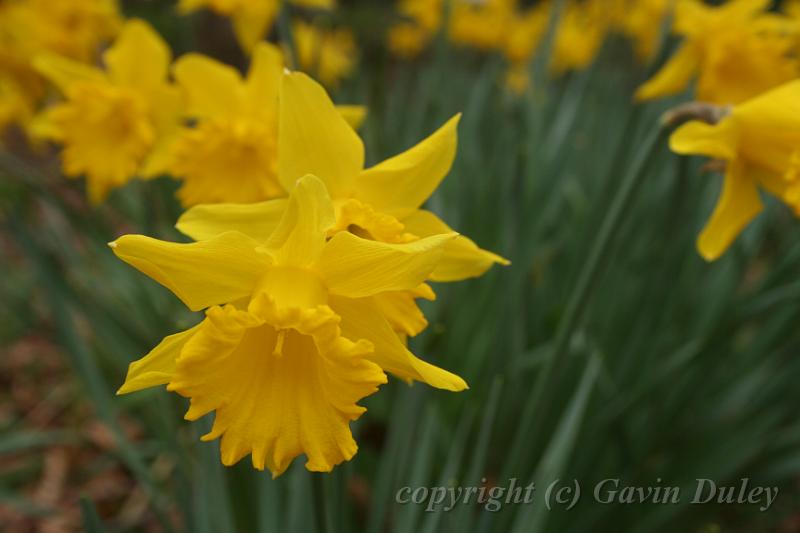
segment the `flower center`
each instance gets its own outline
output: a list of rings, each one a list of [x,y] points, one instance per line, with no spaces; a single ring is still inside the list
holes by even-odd
[[[185,181],[180,193],[181,199],[187,206],[199,203],[232,202],[249,203],[271,199],[282,195],[283,191],[278,182],[275,132],[266,124],[257,120],[221,118],[202,121],[194,128],[185,130],[175,145],[172,172]]]
[[[405,232],[405,226],[393,216],[375,211],[371,206],[353,198],[342,201],[337,201],[335,205],[336,215],[336,223],[328,232],[330,237],[341,231],[349,231],[361,237],[388,243],[405,243],[417,240],[418,236]]]

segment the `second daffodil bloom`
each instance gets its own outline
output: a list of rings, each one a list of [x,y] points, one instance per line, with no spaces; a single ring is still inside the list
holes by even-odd
[[[726,169],[722,193],[712,216],[698,240],[699,253],[707,260],[712,261],[721,256],[740,233],[763,208],[758,189],[767,191],[793,208],[796,214],[800,216],[800,81],[794,81],[734,107],[729,114],[713,125],[698,121],[686,123],[674,132],[670,140],[671,149],[679,154],[703,154],[725,162]]]
[[[277,176],[278,92],[284,67],[280,49],[268,43],[259,43],[254,50],[249,71],[245,79],[234,68],[202,55],[193,53],[182,56],[175,63],[174,74],[187,99],[187,115],[195,124],[183,128],[170,152],[169,169],[172,175],[184,182],[177,195],[185,207],[203,203],[231,202],[240,203],[252,203],[287,195]],[[356,106],[345,106],[338,109],[352,123],[357,124],[363,117],[363,108]]]
[[[709,6],[698,0],[680,0],[675,7],[674,32],[686,37],[684,43],[657,74],[638,89],[636,99],[647,100],[676,94],[684,90],[693,78],[697,76],[696,100],[724,105],[739,103],[797,77],[800,73],[795,49],[797,36],[791,20],[781,15],[764,13],[771,0],[732,0],[720,6]]]
[[[253,466],[280,475],[301,453],[307,456],[306,469],[329,472],[334,466],[353,457],[358,449],[348,425],[366,410],[356,403],[386,382],[384,370],[406,380],[417,380],[445,390],[458,391],[467,388],[462,378],[419,360],[404,347],[382,314],[375,299],[383,293],[414,289],[424,282],[439,261],[445,244],[454,238],[453,234],[438,235],[406,244],[384,244],[343,232],[327,238],[335,222],[334,206],[321,179],[306,175],[297,183],[277,224],[266,238],[259,241],[237,231],[229,231],[198,243],[175,244],[135,235],[125,236],[110,245],[116,255],[173,291],[192,310],[207,309],[205,319],[193,329],[168,337],[144,358],[132,364],[120,394],[166,384],[168,389],[191,399],[186,418],[192,421],[215,411],[213,430],[201,439],[207,441],[221,437],[221,460],[229,466],[251,453]]]
[[[59,56],[42,54],[35,59],[36,68],[60,89],[66,100],[54,105],[34,125],[34,134],[55,140],[63,146],[62,157],[65,175],[72,177],[86,175],[88,195],[92,203],[100,202],[112,188],[121,186],[135,176],[153,177],[164,172],[168,147],[177,130],[182,109],[179,90],[168,82],[168,72],[171,56],[168,46],[148,24],[137,19],[126,23],[114,45],[103,54],[106,71]]]
[[[359,136],[339,113],[322,87],[303,73],[292,73],[283,75],[279,98],[278,181],[288,191],[297,179],[311,173],[324,181],[334,203],[336,222],[329,230],[330,235],[347,231],[385,243],[408,243],[433,235],[451,233],[451,229],[433,213],[420,208],[450,170],[456,152],[458,116],[454,117],[427,139],[405,152],[368,169],[364,169],[364,146]],[[178,229],[196,240],[202,240],[231,229],[237,229],[257,239],[264,239],[278,221],[284,200],[248,205],[223,204],[198,206],[187,211],[179,220]],[[482,249],[466,237],[460,236],[447,243],[442,260],[430,276],[433,281],[453,281],[481,275],[495,263],[508,264],[505,259]]]

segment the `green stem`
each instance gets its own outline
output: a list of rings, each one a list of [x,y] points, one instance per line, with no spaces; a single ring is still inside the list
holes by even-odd
[[[317,533],[327,533],[331,530],[329,526],[328,515],[326,511],[325,491],[324,484],[324,476],[332,474],[316,473],[311,474],[313,506],[313,511],[315,519],[315,526]]]
[[[526,440],[536,420],[546,420],[545,416],[549,411],[564,367],[565,357],[573,334],[583,318],[591,296],[614,243],[614,238],[621,225],[639,186],[642,182],[656,149],[661,145],[666,132],[660,128],[651,133],[650,137],[644,142],[633,165],[621,184],[604,219],[597,237],[570,296],[566,310],[556,332],[552,350],[537,378],[534,388],[525,405],[506,466],[504,478],[514,474],[520,462],[524,448],[535,451],[539,449],[543,431],[539,432],[533,436],[533,442]]]

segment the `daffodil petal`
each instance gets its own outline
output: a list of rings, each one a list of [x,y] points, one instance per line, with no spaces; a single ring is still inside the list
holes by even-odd
[[[711,217],[698,239],[697,246],[700,253],[707,261],[713,261],[719,258],[728,248],[741,232],[761,211],[763,207],[755,181],[746,175],[746,170],[740,162],[731,161],[725,176],[722,193]]]
[[[35,69],[57,87],[62,93],[66,94],[70,86],[77,81],[88,81],[101,82],[106,80],[106,76],[100,69],[51,53],[43,53],[33,58],[33,65]]]
[[[415,336],[422,332],[427,326],[428,322],[423,313],[417,305],[414,292],[409,291],[391,291],[377,294],[372,297],[380,312],[386,319],[395,331],[411,337]]]
[[[259,41],[263,39],[275,20],[280,3],[269,1],[245,2],[247,7],[234,12],[231,17],[235,34],[240,45],[245,52],[249,53],[253,51]]]
[[[455,233],[433,236],[405,244],[390,244],[364,239],[347,232],[338,232],[326,245],[316,266],[320,275],[324,276],[327,285],[331,293],[354,298],[370,296],[384,291],[413,290],[425,281],[441,260],[445,245],[456,237]]]
[[[270,43],[262,42],[254,47],[250,68],[245,82],[247,103],[250,113],[268,114],[277,120],[278,95],[284,67],[283,62],[283,56],[279,48]]]
[[[183,244],[162,241],[139,235],[127,235],[110,244],[114,253],[121,259],[168,288],[192,310],[197,311],[216,304],[232,302],[244,297],[250,296],[259,279],[271,262],[269,256],[257,252],[258,242],[243,234],[231,231],[202,242]]]
[[[509,265],[509,261],[498,255],[480,248],[471,240],[464,236],[460,235],[451,241],[444,245],[444,251],[440,263],[432,273],[430,277],[431,281],[450,282],[481,276],[494,264]],[[433,235],[451,233],[453,230],[434,214],[425,210],[417,210],[401,221],[405,226],[405,230],[415,235],[422,237]]]
[[[358,130],[363,123],[367,115],[367,109],[365,106],[357,105],[338,105],[335,107],[344,119],[354,130]]]
[[[125,24],[115,44],[103,55],[111,80],[120,85],[138,88],[148,92],[155,90],[158,86],[166,82],[171,56],[171,52],[168,46],[160,36],[154,31],[150,25],[141,20],[133,19]]]
[[[287,206],[277,227],[265,245],[272,251],[277,263],[282,265],[307,266],[315,262],[319,257],[325,244],[328,229],[335,224],[335,213],[333,205],[323,182],[315,176],[309,175],[299,180],[290,194]]]
[[[457,150],[457,128],[461,115],[456,115],[433,134],[409,150],[362,172],[357,179],[356,197],[376,209],[400,217],[421,206],[439,185],[451,168]]]
[[[684,44],[653,77],[638,88],[635,95],[636,101],[643,101],[677,94],[684,90],[697,70],[697,52],[691,44]]]
[[[126,394],[144,389],[169,383],[175,371],[176,362],[184,345],[193,337],[201,326],[197,325],[191,329],[166,337],[152,350],[142,358],[130,364],[124,384],[118,390],[117,394]]]
[[[277,227],[287,207],[288,202],[285,198],[252,204],[206,204],[195,206],[187,210],[178,220],[176,227],[179,231],[197,241],[207,240],[228,231],[238,231],[260,242],[266,242]]]
[[[281,84],[279,122],[279,180],[286,190],[291,190],[296,180],[307,174],[313,174],[324,182],[332,198],[344,197],[348,195],[356,178],[363,168],[364,160],[364,147],[361,139],[336,109],[323,88],[303,73],[284,74]]]
[[[698,121],[691,121],[682,125],[671,135],[669,143],[671,150],[679,154],[687,155],[691,154],[708,156],[729,161],[735,157],[738,143],[737,131],[732,120],[724,118],[719,124],[713,125]]]
[[[373,344],[374,352],[366,356],[386,371],[402,379],[420,381],[437,388],[453,391],[460,391],[468,388],[466,382],[458,376],[421,360],[408,350],[397,334],[391,327],[372,298],[353,299],[341,297],[332,297],[330,303],[331,307],[342,319],[341,326],[343,334],[349,338],[365,339]]]
[[[235,114],[241,110],[243,96],[242,91],[243,83],[240,75],[234,68],[199,54],[191,53],[179,58],[175,63],[173,69],[175,79],[184,91],[187,101],[187,112],[193,116],[200,117],[223,116],[227,114]]]

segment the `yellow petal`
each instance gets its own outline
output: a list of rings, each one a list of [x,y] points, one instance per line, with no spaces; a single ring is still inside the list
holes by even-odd
[[[250,113],[264,114],[277,121],[277,110],[279,89],[283,72],[283,57],[279,48],[267,42],[257,44],[254,50],[250,67],[245,84],[246,98]]]
[[[335,465],[351,458],[358,450],[349,428],[349,422],[357,418],[366,410],[355,403],[372,393],[387,379],[378,366],[364,358],[372,346],[364,341],[354,343],[341,336],[336,315],[326,306],[289,317],[280,317],[265,303],[265,315],[257,316],[237,310],[231,306],[210,309],[202,329],[185,345],[169,388],[191,399],[191,406],[185,417],[192,421],[211,411],[216,411],[213,429],[201,439],[207,441],[221,437],[221,456],[223,464],[232,465],[251,452],[254,468],[269,468],[275,477],[283,473],[297,455],[306,454],[306,469],[313,471],[330,471]]]
[[[266,245],[272,252],[277,264],[293,266],[308,266],[318,259],[325,245],[327,230],[335,224],[335,212],[329,195],[322,181],[315,176],[309,175],[297,181],[296,186],[291,191],[287,207],[276,229],[270,237]]]
[[[199,54],[191,53],[178,58],[173,68],[175,79],[182,88],[186,96],[189,115],[200,117],[209,117],[229,114],[234,115],[241,111],[243,96],[243,83],[240,75],[234,68]]]
[[[280,95],[279,156],[279,180],[287,190],[292,190],[295,180],[307,174],[313,174],[323,181],[333,199],[349,196],[355,178],[363,168],[364,158],[364,147],[360,138],[337,111],[324,89],[303,73],[291,73],[283,76]]]
[[[66,94],[70,86],[77,81],[90,81],[101,82],[107,79],[105,75],[100,69],[54,54],[48,53],[42,53],[33,59],[33,67],[58,88],[62,93]]]
[[[150,25],[141,20],[133,19],[125,23],[117,40],[113,46],[104,53],[104,61],[108,69],[111,80],[120,85],[139,88],[149,93],[166,82],[171,56],[171,52],[168,46]]]
[[[51,107],[41,111],[32,118],[27,129],[28,133],[33,139],[40,140],[51,140],[59,142],[63,142],[64,133],[62,129],[54,119],[58,114],[57,107]]]
[[[755,182],[745,173],[745,169],[741,163],[734,161],[729,164],[726,175],[721,196],[710,219],[698,239],[697,246],[700,253],[707,261],[714,261],[722,255],[741,232],[763,208]]]
[[[406,244],[390,244],[364,239],[347,232],[338,232],[327,244],[323,250],[317,269],[324,278],[331,293],[354,298],[370,296],[384,291],[413,290],[425,281],[440,261],[446,244],[458,235],[454,233],[432,236]]]
[[[110,244],[115,254],[121,259],[168,288],[193,311],[201,310],[212,305],[232,302],[244,297],[250,296],[257,282],[271,262],[269,257],[256,251],[259,243],[248,237],[237,232],[227,232],[211,239],[197,243],[181,244],[162,241],[139,235],[127,235]]]
[[[377,294],[372,297],[380,312],[396,332],[412,337],[417,335],[423,331],[427,326],[428,322],[423,313],[418,306],[416,302],[416,295],[411,291],[392,291]]]
[[[735,159],[738,142],[738,138],[734,120],[724,118],[720,123],[713,125],[698,121],[692,121],[682,125],[671,136],[669,141],[671,150],[679,154],[688,155],[686,154],[704,155],[725,160]]]
[[[162,342],[141,359],[130,364],[125,381],[116,394],[125,394],[160,385],[165,385],[170,382],[175,371],[176,362],[184,345],[191,339],[201,326],[197,325],[189,330],[163,338]]]
[[[376,209],[401,217],[422,205],[439,185],[451,168],[457,148],[457,128],[461,115],[456,115],[433,134],[409,150],[362,172],[357,181],[356,197]]]
[[[198,241],[209,239],[228,231],[237,231],[261,242],[266,242],[277,227],[285,211],[288,203],[286,199],[279,199],[251,204],[214,204],[198,205],[187,210],[178,220],[176,227],[180,232]]]
[[[434,387],[452,391],[460,391],[468,388],[466,382],[458,376],[419,359],[410,352],[380,312],[380,309],[371,298],[355,299],[340,297],[332,297],[330,303],[331,307],[342,319],[341,326],[343,334],[348,337],[366,339],[374,345],[374,352],[366,356],[386,371],[404,380],[414,380],[424,382]]]
[[[344,119],[354,130],[358,130],[363,123],[367,115],[367,109],[365,106],[355,105],[338,105],[335,107]]]
[[[481,276],[494,264],[509,265],[509,261],[498,255],[480,248],[471,240],[466,237],[460,235],[445,245],[442,258],[440,263],[432,273],[429,279],[442,282],[456,281]],[[425,210],[417,210],[401,221],[405,226],[405,230],[420,237],[426,237],[432,235],[451,233],[453,230],[449,227],[434,214]]]
[[[252,1],[246,3],[246,8],[238,10],[232,14],[231,18],[237,40],[244,51],[249,53],[253,50],[257,43],[263,39],[275,21],[280,2],[279,1]]]
[[[679,93],[685,89],[698,68],[697,57],[698,52],[691,44],[684,44],[653,77],[638,88],[635,95],[636,101],[641,101],[674,95]]]

